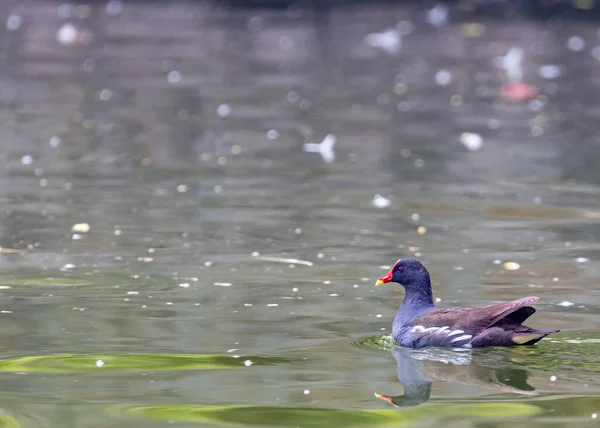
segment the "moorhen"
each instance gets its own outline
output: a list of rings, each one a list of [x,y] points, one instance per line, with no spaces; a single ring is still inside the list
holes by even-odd
[[[393,336],[399,345],[412,348],[433,347],[446,347],[465,348],[491,346],[532,345],[550,333],[558,332],[560,330],[540,330],[527,327],[521,324],[534,313],[535,309],[529,305],[537,301],[538,297],[527,297],[504,303],[478,308],[456,308],[437,309],[433,301],[432,290],[429,273],[423,264],[417,260],[408,258],[397,261],[389,272],[379,278],[376,285],[392,282],[400,283],[405,289],[405,298],[394,319],[392,328]]]

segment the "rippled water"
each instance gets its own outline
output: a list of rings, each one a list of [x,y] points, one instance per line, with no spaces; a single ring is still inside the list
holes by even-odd
[[[208,2],[67,4],[31,1],[31,7],[5,6],[4,59],[0,74],[2,156],[0,380],[2,384],[0,427],[262,426],[309,427],[441,426],[597,426],[600,412],[600,220],[597,116],[598,24],[592,21],[505,19],[452,6],[444,22],[443,7],[381,4],[333,6],[317,10],[296,6],[273,9],[238,8]],[[431,270],[439,306],[479,306],[529,295],[541,296],[531,326],[563,330],[532,347],[514,349],[442,350],[393,350],[390,325],[404,292],[398,286],[374,287],[374,282],[398,257],[418,256]],[[510,101],[498,95],[500,86],[519,71],[523,81],[540,91],[532,100]],[[336,140],[332,156],[303,151],[304,144],[321,142],[328,135]],[[520,68],[497,68],[513,47],[523,51]]]

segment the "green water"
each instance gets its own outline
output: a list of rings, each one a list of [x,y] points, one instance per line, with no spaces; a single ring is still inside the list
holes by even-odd
[[[518,9],[470,11],[464,2],[452,7],[446,23],[431,22],[431,4],[393,2],[326,6],[317,10],[298,4],[277,9],[236,7],[216,2],[62,2],[31,0],[26,7],[8,1],[1,10],[3,58],[0,74],[1,150],[0,237],[0,427],[129,427],[453,427],[597,427],[600,419],[600,188],[597,105],[598,27],[594,21],[528,20]],[[400,286],[373,287],[376,279],[400,257],[419,257],[431,271],[438,306],[481,306],[532,295],[540,297],[528,326],[561,330],[532,347],[475,349],[464,352],[436,349],[398,350],[390,337],[392,321],[404,295]],[[534,100],[513,103],[496,95],[509,76],[496,64],[513,47],[522,48],[522,79],[541,91]],[[303,151],[304,144],[322,141],[328,133],[336,135],[335,159]],[[387,29],[404,34],[398,51],[372,45]],[[470,151],[460,139],[464,132],[480,134],[482,146]],[[559,73],[549,77],[540,67],[550,65]]]

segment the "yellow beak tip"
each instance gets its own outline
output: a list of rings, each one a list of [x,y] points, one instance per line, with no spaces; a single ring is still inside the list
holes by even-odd
[[[380,280],[378,280],[375,284],[376,286],[380,286],[380,285],[384,284],[384,282]]]
[[[383,396],[383,395],[376,392],[374,394],[375,397],[380,398]]]

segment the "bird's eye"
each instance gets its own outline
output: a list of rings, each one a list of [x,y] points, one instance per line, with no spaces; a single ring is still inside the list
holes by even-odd
[[[399,267],[398,269],[398,273],[402,273],[404,269],[402,268],[404,267]]]

